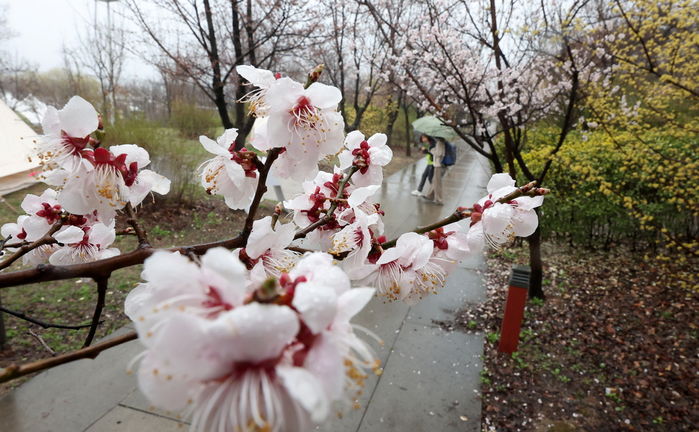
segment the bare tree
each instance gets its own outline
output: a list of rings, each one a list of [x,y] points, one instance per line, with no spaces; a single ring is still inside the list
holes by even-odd
[[[314,17],[308,13],[306,6],[294,1],[268,0],[154,0],[146,1],[126,0],[131,16],[142,31],[139,39],[154,48],[152,53],[140,53],[151,58],[166,57],[168,62],[159,62],[161,72],[174,76],[182,73],[197,86],[216,107],[222,124],[226,128],[238,127],[238,146],[242,146],[254,120],[246,116],[245,105],[234,104],[230,113],[231,104],[245,95],[247,90],[235,72],[236,65],[248,64],[268,69],[277,68],[289,53],[303,46],[314,27]],[[157,18],[151,12],[157,10]]]
[[[386,49],[380,38],[375,37],[375,31],[371,27],[371,18],[367,12],[354,3],[337,0],[322,0],[320,4],[322,12],[319,35],[324,39],[319,43],[315,44],[307,52],[307,62],[311,67],[321,61],[326,67],[326,74],[333,85],[339,88],[343,95],[338,109],[346,119],[352,119],[345,127],[347,132],[359,129],[364,115],[374,99],[384,86],[384,81],[379,74],[384,67]]]
[[[69,66],[72,58],[72,62],[83,66],[97,78],[100,84],[102,97],[102,114],[113,124],[118,114],[118,102],[117,93],[125,59],[125,34],[120,25],[112,26],[111,19],[106,27],[96,24],[90,28],[87,34],[81,37],[79,48],[66,53],[66,62]],[[73,69],[68,66],[68,71]]]

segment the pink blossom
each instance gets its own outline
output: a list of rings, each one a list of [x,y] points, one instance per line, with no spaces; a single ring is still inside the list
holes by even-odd
[[[141,360],[138,373],[140,389],[155,406],[180,412],[190,419],[194,431],[211,431],[248,430],[252,428],[286,431],[309,430],[328,416],[332,402],[347,400],[347,392],[357,390],[364,369],[379,367],[370,347],[355,335],[350,319],[363,308],[373,295],[373,289],[350,287],[349,279],[328,255],[320,253],[306,255],[289,274],[283,273],[279,279],[252,280],[233,253],[219,248],[208,251],[199,265],[178,254],[158,252],[146,261],[143,275],[147,282],[130,293],[126,302],[126,312],[133,320],[146,351],[134,360]]]
[[[108,221],[113,218],[117,210],[121,209],[128,203],[134,206],[139,205],[150,191],[165,195],[170,189],[170,180],[150,170],[143,168],[151,163],[147,151],[133,144],[111,146],[110,149],[96,148],[90,158],[92,170],[80,169],[72,173],[59,193],[58,198],[59,203],[68,211],[75,214],[90,214],[96,211],[103,219]]]
[[[341,115],[335,109],[343,96],[337,88],[315,82],[306,89],[299,83],[287,78],[282,78],[275,81],[267,91],[266,100],[269,107],[269,118],[267,126],[268,140],[276,147],[284,147],[284,152],[280,157],[280,166],[285,168],[278,171],[281,176],[301,180],[315,176],[318,160],[327,155],[334,154],[340,149],[344,135],[344,122]]]
[[[373,272],[366,277],[363,282],[376,287],[379,294],[390,300],[400,300],[410,304],[415,304],[426,295],[433,293],[445,283],[446,275],[439,258],[433,258],[434,243],[426,236],[411,232],[399,236],[396,246],[383,251],[377,259],[370,256],[370,260],[375,262]]]
[[[54,265],[67,265],[85,263],[115,256],[120,253],[118,249],[109,247],[114,241],[116,236],[113,223],[108,226],[102,223],[96,223],[91,225],[75,226],[72,225],[61,228],[53,237],[61,244],[49,257],[49,262]]]
[[[359,167],[359,171],[352,176],[352,183],[357,186],[361,186],[380,185],[383,180],[383,167],[391,161],[392,157],[392,150],[386,145],[387,139],[385,134],[375,134],[367,139],[360,131],[352,131],[345,137],[345,150],[339,154],[340,168],[344,170],[353,165]]]
[[[272,218],[268,216],[254,221],[246,247],[239,250],[239,256],[249,269],[261,264],[268,275],[278,277],[283,273],[288,273],[294,266],[298,260],[300,254],[286,249],[294,239],[295,231],[295,225],[291,223],[287,224],[279,223],[273,228],[271,222]]]
[[[200,136],[200,142],[207,151],[216,156],[202,164],[201,184],[206,188],[207,193],[223,196],[227,206],[232,209],[248,209],[253,199],[258,182],[257,167],[254,162],[255,154],[244,149],[235,151],[235,140],[237,136],[237,129],[228,129],[215,142],[205,136]]]
[[[83,161],[83,157],[92,151],[90,135],[99,127],[99,120],[97,112],[91,104],[79,96],[73,96],[61,110],[57,110],[53,107],[48,107],[42,122],[44,134],[38,142],[38,151],[43,163],[48,164],[50,169],[55,168],[54,164],[69,171],[75,170]]]

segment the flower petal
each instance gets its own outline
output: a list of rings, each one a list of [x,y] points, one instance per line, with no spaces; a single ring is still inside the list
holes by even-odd
[[[87,136],[96,130],[98,126],[98,113],[91,104],[84,99],[78,96],[73,96],[64,107],[57,113],[60,120],[60,126],[69,136],[82,138]]]

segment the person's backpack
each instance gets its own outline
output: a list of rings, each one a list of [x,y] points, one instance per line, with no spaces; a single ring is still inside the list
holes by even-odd
[[[456,158],[456,149],[454,145],[449,142],[445,141],[445,154],[442,160],[441,164],[444,166],[450,166],[455,164]]]

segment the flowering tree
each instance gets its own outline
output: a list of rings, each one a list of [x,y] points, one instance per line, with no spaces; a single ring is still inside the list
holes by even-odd
[[[154,0],[144,1],[126,0],[126,6],[130,12],[129,16],[142,30],[138,46],[149,46],[153,49],[146,53],[139,52],[148,61],[160,57],[158,67],[164,75],[185,77],[197,87],[215,105],[223,128],[238,127],[241,147],[252,126],[252,122],[245,114],[245,106],[230,103],[232,99],[240,99],[245,93],[244,82],[235,72],[237,66],[245,64],[269,68],[278,65],[281,59],[291,51],[300,49],[314,28],[312,10],[300,2],[281,2],[277,0],[240,1],[204,0]],[[148,13],[156,10],[157,14]]]
[[[28,194],[21,206],[27,214],[3,226],[1,271],[21,259],[32,268],[0,273],[0,287],[79,277],[94,279],[99,297],[83,350],[0,370],[0,382],[80,358],[93,357],[109,347],[138,338],[145,348],[128,366],[137,370],[140,390],[159,408],[181,411],[192,423],[192,430],[307,430],[326,419],[333,408],[340,409],[363,385],[368,370],[380,373],[380,364],[365,337],[379,339],[368,331],[349,322],[375,295],[412,304],[441,289],[451,268],[468,254],[479,253],[487,245],[503,246],[516,236],[529,236],[537,227],[536,209],[547,192],[531,183],[518,188],[509,174],[495,174],[488,183],[488,195],[471,207],[458,207],[451,216],[388,241],[383,235],[382,209],[372,198],[382,182],[382,168],[393,156],[382,133],[367,138],[358,130],[344,136],[344,120],[338,113],[339,89],[317,82],[322,69],[314,69],[305,85],[275,73],[241,65],[237,70],[256,86],[246,97],[257,124],[248,148],[236,150],[237,130],[229,129],[215,140],[201,136],[201,145],[214,156],[201,167],[201,183],[208,193],[221,196],[228,207],[247,211],[243,229],[237,236],[217,242],[157,250],[150,245],[146,229],[140,224],[135,210],[149,193],[167,194],[170,181],[147,168],[150,155],[135,144],[100,147],[101,126],[98,113],[84,100],[75,96],[61,110],[48,109],[39,148],[45,170],[41,180],[54,187],[37,196]],[[92,345],[112,271],[144,262],[143,282],[130,292],[125,302],[125,312],[133,321],[137,331]],[[274,215],[255,220],[269,173],[303,181],[304,193],[277,206]],[[113,248],[115,215],[123,213],[139,241],[137,249],[125,253]],[[339,165],[331,172],[318,171],[318,160],[338,153]],[[282,206],[294,213],[291,223],[280,222]],[[294,242],[305,237],[303,249]]]
[[[552,162],[576,123],[576,106],[581,98],[581,84],[589,80],[595,66],[594,59],[573,44],[578,16],[589,2],[583,0],[531,7],[512,1],[498,2],[432,1],[418,2],[357,0],[371,13],[384,41],[391,49],[391,69],[386,72],[394,83],[402,87],[423,110],[433,112],[475,151],[489,160],[496,172],[507,171],[514,179],[519,175],[529,181],[543,182]],[[543,123],[554,123],[556,133],[546,162],[538,172],[533,171],[523,156],[530,130]],[[542,297],[542,264],[540,250],[540,233],[537,229],[530,238],[531,296]],[[399,15],[394,12],[399,6],[404,9]]]

